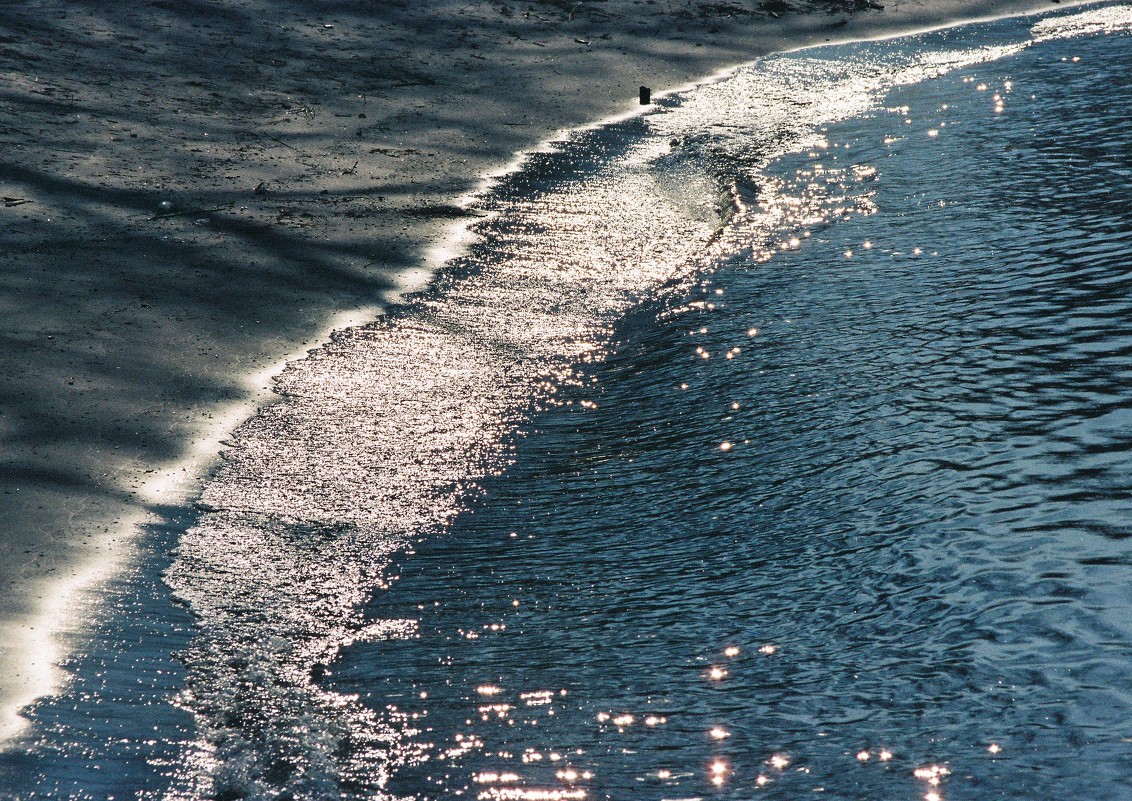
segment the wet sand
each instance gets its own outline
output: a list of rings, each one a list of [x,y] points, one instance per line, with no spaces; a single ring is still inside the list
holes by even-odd
[[[189,497],[227,430],[270,396],[267,380],[282,359],[316,345],[331,326],[368,318],[427,264],[426,253],[464,213],[456,200],[520,152],[567,128],[635,109],[640,84],[659,93],[768,52],[828,41],[895,34],[954,20],[1051,8],[1046,0],[894,2],[852,13],[763,13],[756,4],[667,0],[322,3],[275,0],[156,0],[143,4],[89,0],[32,0],[0,9],[0,197],[3,346],[0,350],[0,689],[0,737],[19,725],[11,710],[52,686],[50,631],[75,624],[74,590],[121,563],[137,523]]]

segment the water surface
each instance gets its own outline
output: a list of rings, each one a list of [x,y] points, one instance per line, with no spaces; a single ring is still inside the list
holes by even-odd
[[[26,747],[0,765],[13,797],[641,799],[792,797],[818,792],[839,799],[1127,798],[1132,781],[1129,415],[1132,233],[1132,7],[1117,5],[771,57],[632,120],[584,132],[529,160],[479,201],[478,241],[422,294],[382,322],[344,332],[279,377],[280,401],[240,428],[169,561],[158,558],[118,590],[122,611],[75,661],[75,691],[40,705]],[[98,712],[117,698],[112,721]]]
[[[727,233],[731,244],[748,234],[751,249],[726,259],[685,292],[640,305],[615,325],[607,357],[525,430],[507,473],[486,483],[486,496],[443,537],[427,539],[401,563],[397,584],[370,604],[371,617],[414,619],[413,639],[355,645],[335,664],[330,685],[413,721],[426,752],[393,776],[389,789],[413,798],[557,798],[798,797],[818,790],[833,798],[1127,798],[1132,782],[1132,611],[1127,538],[1132,532],[1132,292],[1132,128],[1128,38],[1060,40],[893,90],[866,115],[827,127],[815,147],[772,164],[758,197],[765,207]],[[784,207],[812,211],[768,241],[764,219]]]

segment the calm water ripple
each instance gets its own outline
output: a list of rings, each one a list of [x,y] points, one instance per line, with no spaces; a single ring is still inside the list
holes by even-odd
[[[640,307],[617,325],[609,358],[556,410],[538,416],[517,447],[514,463],[476,508],[402,562],[397,588],[374,599],[369,615],[418,618],[419,640],[355,645],[335,664],[333,683],[379,708],[391,703],[426,714],[431,758],[398,772],[389,788],[415,798],[572,798],[794,797],[819,789],[832,798],[1132,798],[1132,552],[1132,272],[1132,96],[1128,38],[1058,41],[892,91],[880,111],[828,127],[825,146],[783,158],[771,168],[781,198],[802,197],[817,175],[846,162],[875,169],[864,213],[826,213],[779,236],[799,243],[764,257],[758,212],[730,235],[756,242],[751,258],[729,260],[684,297]]]

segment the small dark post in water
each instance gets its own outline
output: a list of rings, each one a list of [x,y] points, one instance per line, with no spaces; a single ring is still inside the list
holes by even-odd
[[[641,86],[639,92],[640,105],[649,105],[651,101],[651,91],[649,87],[645,86]]]

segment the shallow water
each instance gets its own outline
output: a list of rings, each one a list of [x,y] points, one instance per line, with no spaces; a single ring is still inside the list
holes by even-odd
[[[730,259],[679,299],[642,305],[617,326],[607,362],[591,370],[593,385],[569,393],[573,404],[537,417],[505,476],[490,481],[482,503],[403,562],[399,582],[369,608],[374,617],[415,617],[419,639],[350,647],[334,670],[332,685],[379,708],[417,713],[431,759],[399,772],[390,787],[411,797],[560,798],[670,798],[691,796],[794,798],[820,790],[833,798],[1128,798],[1132,787],[1132,604],[1127,539],[1132,533],[1132,213],[1132,61],[1127,38],[1062,41],[892,92],[881,111],[828,128],[824,146],[775,164],[782,197],[799,196],[815,174],[850,163],[870,174],[871,213],[782,232],[787,248],[771,257]]]
[[[481,240],[425,293],[384,323],[343,333],[279,379],[283,400],[240,429],[165,577],[199,622],[192,641],[160,587],[142,580],[119,591],[142,608],[172,629],[124,637],[112,627],[75,667],[84,678],[121,663],[111,684],[43,704],[35,741],[1,765],[16,797],[323,798],[790,798],[820,790],[829,798],[1127,798],[1132,781],[1130,427],[1132,209],[1132,8],[1118,6],[1036,20],[1009,20],[899,40],[777,56],[630,122],[591,131],[529,161],[482,202]],[[118,723],[76,734],[123,685],[155,674],[178,708],[129,701]],[[137,721],[159,726],[161,747],[139,765],[146,743],[120,733]],[[92,754],[132,766],[96,782]]]
[[[774,166],[793,191],[822,163],[874,166],[873,214],[800,229],[798,245],[761,264],[731,260],[678,301],[644,305],[617,327],[610,357],[574,405],[538,417],[506,475],[489,483],[483,503],[405,561],[399,583],[370,609],[374,617],[417,617],[419,640],[353,646],[334,670],[334,687],[426,716],[432,759],[400,774],[392,788],[414,797],[527,797],[508,788],[584,789],[597,798],[794,797],[820,789],[834,798],[1127,798],[1132,786],[1130,557],[1132,330],[1131,120],[1127,40],[1061,43],[893,92],[882,111],[828,129],[828,146]],[[1095,98],[1083,119],[1075,98]]]

